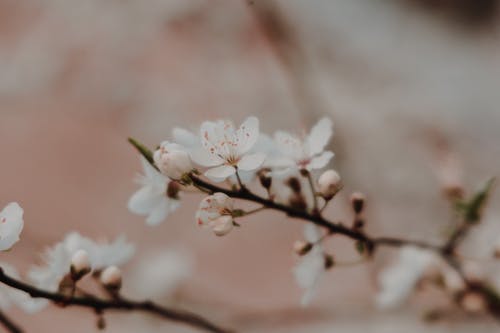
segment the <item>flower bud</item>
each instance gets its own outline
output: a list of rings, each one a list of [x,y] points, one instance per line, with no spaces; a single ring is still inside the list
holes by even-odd
[[[75,281],[79,280],[85,275],[91,271],[91,267],[89,257],[87,251],[80,249],[74,253],[71,259],[71,264],[70,268],[71,278]]]
[[[268,168],[262,168],[257,174],[260,182],[262,186],[266,189],[270,189],[270,188],[272,184],[272,179],[270,175],[270,171],[272,171]]]
[[[100,276],[100,280],[103,286],[107,289],[111,291],[116,292],[121,288],[122,280],[122,273],[120,269],[118,267],[114,266],[109,266],[102,271]]]
[[[155,164],[163,174],[172,179],[176,180],[180,180],[183,176],[191,171],[193,169],[189,154],[183,150],[181,146],[172,143],[164,142],[158,150],[154,154],[154,160]]]
[[[341,178],[335,170],[331,169],[321,174],[318,180],[318,190],[322,197],[326,200],[331,200],[335,195],[341,188]]]
[[[306,254],[312,249],[313,245],[312,243],[306,242],[302,240],[299,240],[295,242],[293,248],[295,253],[301,256]]]
[[[460,301],[460,304],[463,309],[467,312],[471,313],[472,314],[477,314],[482,312],[486,310],[487,308],[487,304],[485,299],[483,295],[477,292],[466,292],[462,297]]]
[[[229,233],[233,228],[233,220],[232,216],[228,215],[224,215],[212,221],[212,225],[215,235],[219,236],[223,236]]]
[[[355,213],[358,214],[359,214],[363,211],[365,200],[366,200],[365,195],[359,192],[356,192],[351,195],[351,204]]]

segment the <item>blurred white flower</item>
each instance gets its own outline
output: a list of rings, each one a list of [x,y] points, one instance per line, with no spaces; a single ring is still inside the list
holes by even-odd
[[[236,169],[244,171],[251,171],[256,169],[261,166],[266,156],[262,152],[249,153],[259,138],[259,122],[257,118],[253,117],[249,117],[244,121],[240,127],[236,130],[231,122],[227,121],[208,122],[204,122],[201,126],[200,132],[202,147],[193,151],[192,157],[195,162],[206,167],[210,167],[204,174],[214,181],[222,181],[235,174]]]
[[[396,262],[381,272],[378,277],[380,290],[376,297],[377,306],[381,308],[393,308],[402,304],[409,296],[421,278],[432,265],[436,263],[436,259],[435,254],[429,251],[410,246],[405,246],[400,251]]]
[[[155,151],[154,156],[154,161],[156,165],[162,173],[171,179],[176,180],[180,180],[184,175],[188,173],[193,169],[190,158],[189,154],[184,149],[181,145],[174,143],[163,141],[159,149]]]
[[[112,265],[105,268],[103,270],[100,275],[100,281],[105,288],[112,291],[116,291],[120,289],[122,284],[122,273],[121,269],[116,266]]]
[[[325,258],[323,250],[320,244],[315,244],[321,237],[320,232],[318,227],[311,223],[306,225],[304,228],[304,235],[307,242],[314,244],[311,250],[300,258],[300,260],[293,270],[296,281],[300,288],[305,291],[301,300],[301,305],[306,306],[310,303],[316,292],[317,287],[322,277],[326,270],[325,267]]]
[[[24,311],[28,313],[32,313],[36,312],[41,309],[45,306],[46,302],[39,299],[33,299],[26,293],[2,284],[0,286],[0,309],[6,310],[12,305],[16,305]],[[20,277],[16,269],[12,266],[6,263],[1,262],[0,265],[5,274],[19,281]]]
[[[151,253],[147,255],[131,270],[132,274],[127,279],[127,288],[131,288],[138,297],[147,298],[167,298],[177,289],[180,284],[192,274],[193,266],[192,258],[186,253],[174,250],[166,250],[161,252]]]
[[[233,226],[232,209],[233,211],[233,199],[223,193],[218,192],[203,199],[196,213],[196,220],[198,225],[211,227],[215,234],[219,236],[225,235],[232,230]]]
[[[63,241],[46,250],[42,257],[44,264],[43,266],[36,266],[31,268],[28,275],[37,287],[48,290],[56,291],[62,278],[69,273],[73,255],[79,250],[83,250],[87,252],[92,269],[96,271],[113,265],[120,266],[127,262],[131,257],[135,250],[133,245],[126,241],[125,237],[121,236],[111,243],[98,243],[75,232],[67,235]]]
[[[12,202],[7,205],[0,213],[0,251],[4,251],[9,249],[20,239],[19,236],[22,230],[24,225],[23,216],[23,210],[18,203]]]
[[[316,169],[320,169],[326,166],[335,153],[329,151],[323,151],[328,143],[333,133],[331,120],[327,118],[322,118],[312,129],[308,136],[303,140],[300,138],[283,131],[275,132],[274,139],[282,155],[271,159],[271,164],[276,167],[286,168],[293,167],[310,170]]]
[[[152,166],[145,159],[141,157],[141,161],[145,175],[139,175],[137,182],[143,186],[130,197],[128,204],[129,210],[135,214],[147,216],[146,221],[147,224],[152,226],[157,225],[167,218],[168,215],[179,207],[180,201],[167,195],[168,186],[171,181],[159,172]]]
[[[341,188],[341,179],[338,173],[334,169],[329,169],[322,173],[318,180],[318,190],[322,197],[326,199],[326,200],[330,200]]]

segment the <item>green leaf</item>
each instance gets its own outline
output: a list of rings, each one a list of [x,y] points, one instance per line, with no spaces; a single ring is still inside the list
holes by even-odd
[[[493,178],[486,183],[484,187],[477,192],[464,207],[464,218],[467,223],[476,224],[481,218],[481,214],[493,186],[495,179]]]
[[[132,138],[128,138],[128,142],[135,147],[140,154],[156,169],[158,170],[154,163],[153,156],[153,152],[148,148],[147,147],[136,140]]]

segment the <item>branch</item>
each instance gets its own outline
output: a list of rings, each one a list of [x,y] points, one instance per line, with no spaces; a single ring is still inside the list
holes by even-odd
[[[23,330],[9,318],[6,314],[1,311],[0,312],[0,323],[5,327],[8,332],[13,333],[23,333]]]
[[[106,310],[139,311],[149,313],[176,322],[182,323],[208,332],[217,333],[230,333],[232,331],[219,327],[208,320],[196,314],[186,311],[173,309],[160,306],[150,301],[135,301],[122,298],[110,300],[104,300],[92,296],[78,297],[71,297],[58,293],[42,290],[6,275],[0,267],[0,282],[11,287],[25,292],[34,298],[42,298],[68,306],[77,306],[91,308],[98,312]],[[11,332],[23,332],[19,330],[11,330]],[[5,317],[2,321],[6,326]]]

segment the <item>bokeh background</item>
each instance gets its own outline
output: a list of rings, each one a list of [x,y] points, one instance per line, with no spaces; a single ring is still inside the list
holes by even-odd
[[[161,302],[191,309],[242,332],[470,332],[497,332],[498,324],[486,317],[466,318],[458,315],[432,324],[421,321],[425,309],[442,302],[442,294],[413,297],[407,306],[392,312],[378,312],[373,305],[377,271],[394,253],[383,250],[373,263],[351,267],[338,267],[324,276],[317,299],[306,309],[299,308],[300,292],[290,271],[295,261],[291,248],[294,240],[301,238],[302,224],[270,211],[248,219],[240,230],[220,239],[194,226],[193,214],[201,197],[188,198],[170,219],[156,228],[146,227],[142,218],[127,212],[126,202],[137,186],[132,182],[140,167],[137,155],[125,139],[131,135],[152,146],[169,136],[174,125],[194,129],[204,120],[228,117],[238,122],[250,114],[260,117],[262,131],[306,129],[323,115],[331,116],[336,126],[332,147],[336,154],[333,165],[344,178],[345,190],[326,213],[336,219],[349,221],[348,194],[357,189],[368,195],[368,228],[372,234],[402,236],[440,242],[452,216],[441,193],[442,165],[452,155],[455,169],[469,189],[475,187],[500,170],[500,20],[496,0],[263,0],[243,1],[215,0],[0,0],[0,204],[18,200],[24,208],[26,224],[21,243],[1,257],[24,271],[38,259],[40,251],[74,229],[90,237],[111,239],[123,233],[137,245],[137,255],[125,268],[125,292],[139,296],[143,290]],[[93,313],[80,309],[51,308],[30,317],[13,308],[9,313],[30,332],[97,332]],[[155,255],[173,250],[188,259],[191,273],[176,289],[145,290],[140,265]],[[194,330],[138,314],[112,314],[106,315],[109,332],[190,332]],[[490,245],[500,232],[498,196],[493,196],[482,227],[474,231],[462,250],[472,257],[487,257]],[[351,242],[337,237],[328,243],[338,260],[356,260]],[[496,264],[489,262],[484,265],[493,270]]]

